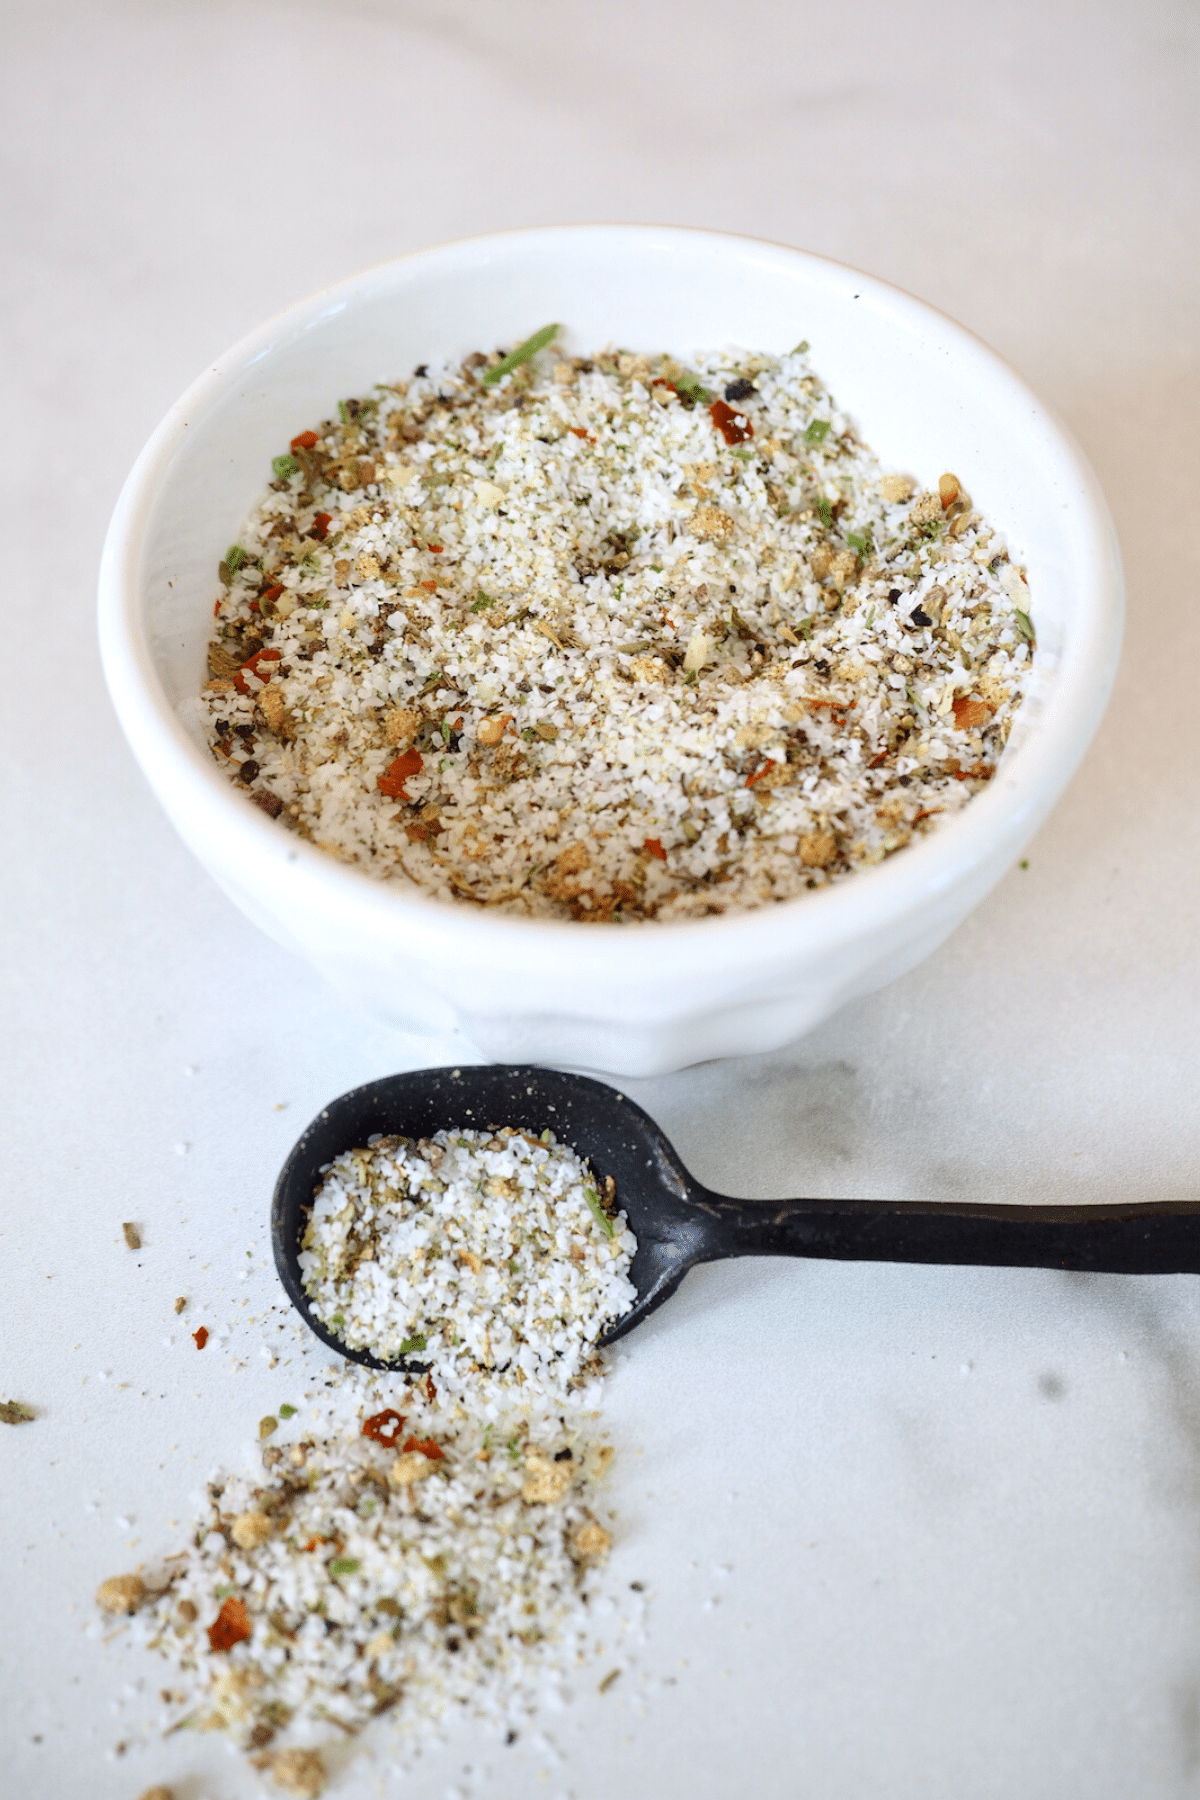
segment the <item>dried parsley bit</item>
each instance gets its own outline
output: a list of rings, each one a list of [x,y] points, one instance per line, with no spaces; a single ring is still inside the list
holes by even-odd
[[[223,585],[229,587],[238,571],[248,561],[248,552],[240,545],[235,543],[229,547],[224,558],[219,565],[218,574]]]
[[[685,372],[677,376],[672,384],[681,398],[693,405],[709,403],[713,397],[710,392],[696,377]]]
[[[0,1423],[8,1425],[18,1425],[33,1421],[36,1415],[33,1409],[24,1403],[11,1400],[0,1404]]]
[[[272,459],[272,466],[276,479],[282,482],[289,480],[291,476],[299,473],[301,466],[297,458],[289,452],[279,455]]]
[[[558,323],[554,323],[541,328],[497,363],[484,371],[482,381],[485,386],[493,386],[505,376],[526,362],[553,341],[559,329]]]
[[[613,1239],[615,1229],[612,1221],[605,1212],[598,1195],[593,1187],[587,1186],[584,1190],[585,1197],[590,1211],[607,1238]]]
[[[819,444],[823,442],[831,427],[829,421],[814,419],[808,425],[803,435],[805,442],[809,444]]]

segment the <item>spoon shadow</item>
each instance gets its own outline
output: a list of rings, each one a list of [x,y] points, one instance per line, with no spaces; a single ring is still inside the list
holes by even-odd
[[[624,1337],[671,1296],[689,1270],[700,1263],[741,1256],[778,1255],[838,1260],[1060,1269],[1141,1274],[1200,1272],[1200,1201],[1062,1207],[817,1199],[748,1200],[719,1195],[693,1178],[655,1121],[619,1091],[589,1077],[533,1067],[493,1065],[411,1071],[364,1084],[333,1100],[306,1129],[282,1167],[272,1198],[271,1237],[277,1271],[289,1298],[316,1336],[342,1356],[370,1367],[419,1371],[424,1365],[408,1361],[387,1363],[345,1345],[311,1313],[297,1261],[310,1207],[325,1165],[379,1133],[428,1138],[440,1129],[511,1127],[538,1135],[546,1128],[588,1162],[601,1182],[610,1176],[638,1243],[629,1276],[638,1298],[599,1340],[603,1346]]]

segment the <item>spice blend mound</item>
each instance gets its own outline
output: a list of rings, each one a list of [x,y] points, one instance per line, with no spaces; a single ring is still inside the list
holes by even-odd
[[[577,1154],[545,1131],[540,1138],[507,1127],[491,1132],[453,1129],[416,1143],[399,1137],[381,1137],[338,1158],[324,1173],[304,1236],[299,1265],[314,1314],[351,1348],[366,1350],[383,1361],[412,1356],[428,1367],[441,1391],[468,1399],[475,1409],[507,1403],[522,1388],[537,1402],[562,1397],[579,1381],[605,1327],[632,1306],[637,1293],[627,1276],[637,1242],[615,1205],[613,1185],[597,1183]]]
[[[209,1484],[209,1511],[196,1522],[191,1548],[166,1563],[167,1575],[154,1591],[133,1576],[138,1592],[128,1606],[137,1636],[179,1666],[175,1728],[224,1729],[279,1779],[303,1755],[316,1794],[322,1786],[320,1746],[334,1727],[349,1735],[402,1702],[405,1720],[430,1722],[459,1705],[498,1722],[535,1702],[539,1678],[570,1666],[581,1650],[592,1573],[606,1558],[612,1538],[592,1509],[611,1451],[578,1429],[525,1417],[487,1426],[429,1399],[425,1384],[394,1393],[392,1406],[378,1387],[363,1406],[359,1429],[266,1451],[267,1477],[233,1476]]]
[[[259,1423],[265,1477],[235,1474],[212,1482],[189,1548],[167,1559],[162,1571],[112,1576],[95,1595],[103,1612],[133,1619],[135,1635],[178,1665],[180,1691],[163,1695],[179,1714],[169,1728],[226,1729],[286,1791],[315,1795],[324,1789],[329,1727],[350,1735],[400,1702],[405,1727],[420,1732],[458,1705],[495,1721],[535,1710],[546,1681],[560,1683],[595,1651],[592,1580],[612,1545],[594,1494],[613,1452],[589,1430],[602,1362],[595,1340],[637,1297],[627,1274],[636,1245],[609,1184],[597,1184],[580,1158],[546,1131],[539,1137],[507,1127],[486,1132],[453,1129],[419,1141],[382,1136],[328,1164],[314,1198],[299,1259],[314,1309],[354,1347],[422,1359],[421,1376],[394,1379],[345,1364],[323,1384],[333,1393],[311,1411],[310,1433],[283,1445],[275,1436],[283,1419],[294,1432],[298,1409],[289,1404]]]
[[[735,349],[679,361],[624,352],[570,359],[547,347],[549,328],[504,360],[478,354],[341,403],[340,418],[301,432],[275,461],[275,480],[225,559],[202,704],[214,756],[256,804],[327,851],[375,876],[518,914],[592,921],[684,918],[787,899],[884,859],[961,807],[992,775],[1028,681],[1033,637],[1026,580],[952,473],[927,491],[881,468],[809,367],[806,344],[782,358]]]

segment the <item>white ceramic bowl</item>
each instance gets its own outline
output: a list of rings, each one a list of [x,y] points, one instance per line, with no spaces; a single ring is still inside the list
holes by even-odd
[[[1098,724],[1115,674],[1121,632],[1122,579],[1113,526],[1094,475],[1065,428],[1001,359],[963,328],[898,289],[811,254],[751,239],[658,227],[580,226],[518,232],[443,246],[378,266],[298,304],[231,349],[179,399],[145,448],[124,487],[107,536],[100,578],[100,637],[110,693],[135,755],[177,830],[230,897],[279,942],[306,957],[350,1000],[408,1030],[458,1033],[490,1058],[565,1064],[631,1076],[666,1071],[708,1058],[763,1051],[795,1039],[847,1001],[904,973],[937,947],[1008,869],[1066,786]],[[930,483],[951,467],[1028,572],[1038,643],[1036,679],[995,779],[963,811],[922,842],[838,885],[750,913],[612,928],[523,920],[436,902],[347,868],[274,823],[232,788],[185,716],[203,678],[217,561],[261,491],[272,454],[305,422],[328,414],[334,402],[432,358],[518,340],[549,318],[563,322],[567,347],[592,351],[609,343],[678,353],[733,343],[778,352],[807,337],[816,369],[880,457]]]

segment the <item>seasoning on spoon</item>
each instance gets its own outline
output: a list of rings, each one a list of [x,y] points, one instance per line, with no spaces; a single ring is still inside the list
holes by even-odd
[[[596,1181],[580,1157],[546,1130],[540,1137],[509,1127],[488,1131],[449,1128],[415,1142],[402,1136],[378,1136],[327,1165],[302,1240],[299,1268],[312,1313],[351,1350],[366,1351],[381,1361],[412,1357],[427,1366],[437,1386],[458,1397],[500,1399],[523,1387],[526,1399],[561,1397],[584,1376],[598,1339],[638,1298],[628,1273],[637,1245],[623,1213],[615,1211],[615,1185]]]

